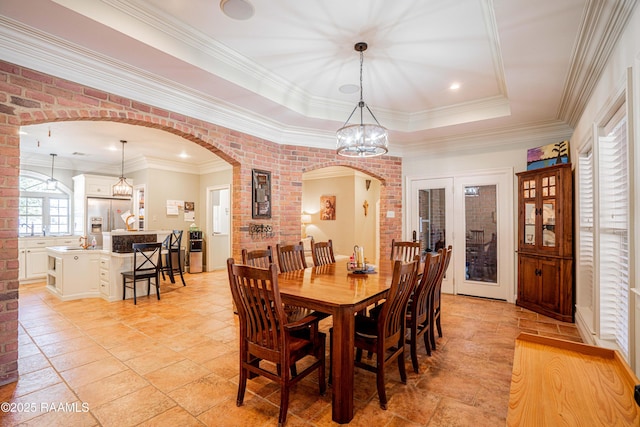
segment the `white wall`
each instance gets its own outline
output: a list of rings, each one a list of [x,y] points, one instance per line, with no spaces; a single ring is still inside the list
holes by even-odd
[[[630,94],[630,101],[635,104],[635,111],[629,119],[629,128],[635,141],[630,141],[632,161],[630,167],[632,187],[630,204],[633,208],[636,200],[640,200],[640,186],[636,184],[640,181],[640,158],[637,147],[640,140],[640,121],[638,113],[640,109],[640,8],[636,8],[624,32],[609,60],[605,69],[585,109],[578,122],[571,140],[571,155],[575,158],[578,149],[593,137],[593,126],[601,119],[602,112],[613,98],[627,83],[627,69],[632,68],[633,93]],[[576,318],[578,326],[582,327],[581,332],[593,334],[593,343],[599,339],[597,332],[598,324],[597,295],[588,286],[582,286],[579,275],[576,284],[576,299],[577,303]],[[640,316],[638,308],[634,309],[636,302],[632,293],[629,306],[631,339],[630,354],[630,362],[637,375],[640,371],[640,359],[633,359],[640,357],[640,330],[635,330],[634,316]],[[639,282],[638,271],[633,268],[640,263],[640,257],[636,249],[640,236],[640,209],[635,209],[635,215],[631,219],[632,238],[630,248],[631,259],[630,284],[632,288]],[[579,233],[575,231],[576,248],[579,244]],[[580,256],[576,253],[575,263],[579,266]],[[579,195],[577,193],[575,206],[578,207]],[[576,208],[576,218],[578,213]]]

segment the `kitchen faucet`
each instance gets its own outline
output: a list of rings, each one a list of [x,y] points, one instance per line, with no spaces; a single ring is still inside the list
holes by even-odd
[[[26,223],[24,224],[20,224],[20,227],[25,227],[28,232],[30,229],[30,236],[34,236],[34,225],[33,223],[30,225]]]

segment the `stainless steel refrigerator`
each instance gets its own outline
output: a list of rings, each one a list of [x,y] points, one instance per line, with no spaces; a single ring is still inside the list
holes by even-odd
[[[95,238],[97,248],[102,248],[103,244],[102,233],[120,229],[125,230],[126,226],[122,215],[128,211],[131,212],[133,204],[131,200],[121,199],[112,199],[88,197],[86,200],[87,204],[87,228],[86,233],[89,243]]]

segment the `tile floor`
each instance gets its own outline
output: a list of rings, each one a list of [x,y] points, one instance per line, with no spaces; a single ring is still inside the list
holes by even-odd
[[[166,283],[161,286],[161,301],[141,296],[136,307],[131,300],[108,303],[99,298],[62,302],[48,293],[42,284],[20,286],[19,335],[19,382],[0,387],[0,402],[10,402],[22,412],[0,413],[0,425],[5,426],[276,426],[280,393],[273,383],[262,378],[250,380],[244,406],[236,407],[237,376],[237,320],[232,311],[226,271],[186,275],[187,287]],[[354,426],[501,426],[506,419],[515,337],[522,331],[580,341],[575,325],[558,322],[508,303],[462,296],[443,295],[443,338],[438,339],[438,347],[431,357],[420,351],[421,374],[415,374],[407,360],[408,383],[404,386],[393,368],[387,377],[388,411],[379,409],[374,374],[356,369],[356,393]],[[287,426],[328,426],[336,424],[331,421],[331,391],[321,398],[313,374],[297,385],[291,395]],[[328,329],[330,322],[328,318],[321,326]]]

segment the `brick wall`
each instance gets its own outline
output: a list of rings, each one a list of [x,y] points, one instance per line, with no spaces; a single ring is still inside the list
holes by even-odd
[[[72,120],[115,121],[161,129],[179,135],[205,148],[233,165],[233,233],[232,252],[234,257],[239,257],[241,249],[275,244],[281,241],[298,241],[301,236],[300,214],[301,210],[302,173],[327,166],[348,166],[381,180],[381,259],[388,259],[391,239],[401,236],[402,199],[401,158],[386,156],[366,160],[341,158],[336,155],[334,150],[281,145],[186,116],[45,74],[0,61],[0,237],[0,358],[0,385],[17,380],[18,278],[18,186],[20,149],[18,132],[20,126],[53,121]],[[255,221],[251,220],[251,172],[253,168],[272,171],[272,219],[259,221],[272,226],[276,234],[266,239],[254,240],[242,228]],[[395,210],[395,218],[386,218],[386,211]]]

